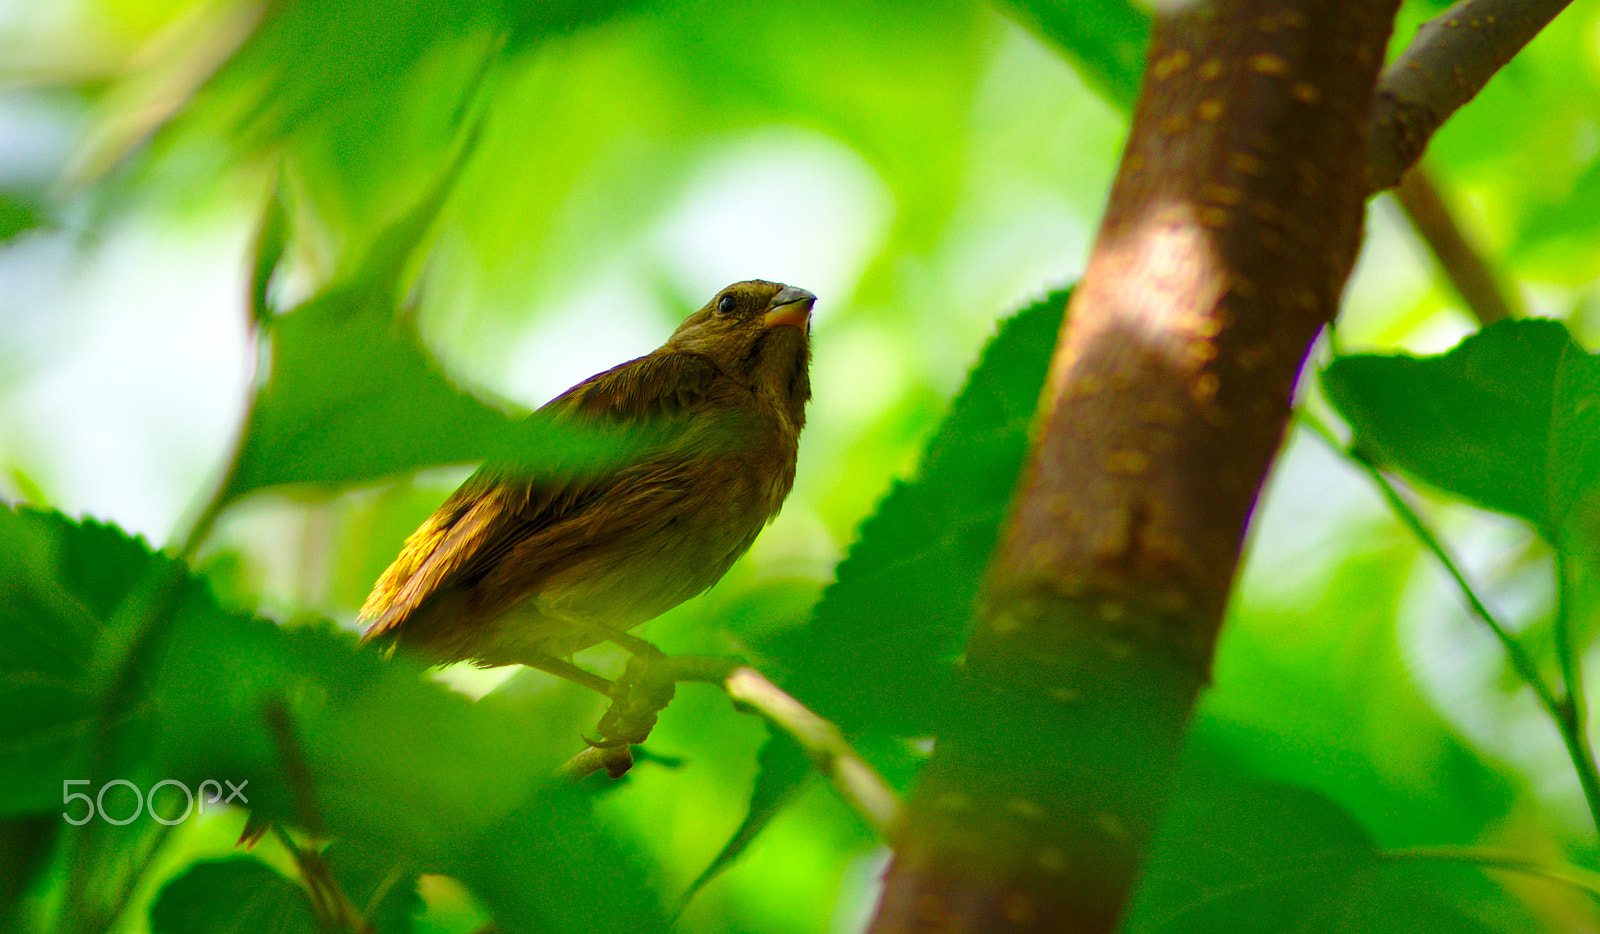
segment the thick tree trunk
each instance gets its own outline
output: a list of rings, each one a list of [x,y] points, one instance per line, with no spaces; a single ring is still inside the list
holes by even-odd
[[[1040,407],[1037,441],[992,564],[966,660],[961,719],[946,726],[911,805],[873,931],[1110,931],[1116,927],[1169,786],[1190,713],[1203,687],[1251,508],[1285,428],[1300,364],[1321,326],[1332,317],[1358,248],[1367,183],[1365,125],[1397,0],[1220,0],[1169,5],[1156,24],[1143,92],[1100,235],[1063,329]]]

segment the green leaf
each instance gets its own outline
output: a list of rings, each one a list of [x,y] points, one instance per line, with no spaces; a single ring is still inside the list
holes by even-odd
[[[1600,361],[1577,345],[1562,323],[1543,319],[1499,322],[1470,337],[1446,354],[1430,357],[1363,355],[1339,357],[1322,373],[1329,399],[1352,426],[1357,451],[1381,464],[1398,467],[1434,485],[1487,508],[1526,519],[1553,542],[1574,519],[1574,509],[1593,498],[1600,473]]]
[[[1139,887],[1121,930],[1125,934],[1308,934],[1329,931],[1393,932],[1446,931],[1474,934],[1542,931],[1536,919],[1479,867],[1448,860],[1418,860],[1415,849],[1403,863],[1390,858],[1346,809],[1320,793],[1218,769],[1217,750],[1197,756],[1192,752],[1145,863]]]
[[[70,773],[70,767],[93,721],[92,697],[75,685],[35,675],[7,672],[0,675],[0,815],[39,813],[63,805],[62,778]]]
[[[316,934],[321,930],[304,889],[253,857],[234,857],[197,863],[166,885],[150,909],[151,934]]]
[[[88,520],[78,525],[59,513],[25,506],[0,508],[0,670],[41,673],[71,680],[85,674],[100,628],[115,612],[126,594],[143,575],[150,551],[147,545],[112,526]]]
[[[1326,905],[1342,902],[1363,874],[1378,867],[1377,850],[1363,829],[1334,802],[1314,792],[1283,785],[1247,782],[1192,781],[1179,785],[1145,864],[1144,874],[1122,930],[1127,934],[1234,932],[1241,934],[1318,930],[1303,925]]]
[[[769,735],[759,754],[759,767],[745,818],[716,857],[689,886],[682,897],[681,904],[686,906],[702,888],[736,860],[795,796],[813,774],[811,764],[803,748],[787,734],[768,724]]]
[[[4,244],[22,234],[43,224],[45,219],[35,205],[12,194],[0,193],[0,244]]]
[[[498,914],[502,931],[665,930],[666,920],[644,869],[593,820],[588,802],[571,789],[551,786],[553,769],[571,749],[534,743],[524,709],[474,703],[421,676],[421,668],[356,648],[354,635],[325,624],[283,629],[264,619],[221,610],[202,581],[140,542],[103,525],[70,523],[58,514],[0,509],[0,549],[10,558],[0,575],[7,625],[0,627],[1,686],[9,701],[0,728],[8,757],[1,794],[22,812],[59,813],[64,779],[117,777],[146,792],[168,779],[196,792],[208,779],[243,789],[243,802],[262,817],[290,822],[340,840],[344,877],[352,892],[369,898],[388,874],[401,868],[453,874]],[[99,625],[112,616],[145,617],[157,604],[168,609],[143,631],[150,644],[126,656],[135,667],[128,698],[133,717],[109,722],[112,755],[101,777],[73,767],[71,735],[96,721],[76,716],[90,701],[63,686],[86,674],[115,629]],[[135,828],[84,825],[83,858],[117,877],[97,880],[120,890],[153,867],[133,842],[157,826],[142,819]],[[232,917],[206,915],[220,904],[195,896],[199,881],[163,899],[162,924],[194,923],[231,931]],[[406,888],[379,902],[377,910],[391,930],[413,903]],[[154,568],[181,572],[169,592],[155,596],[143,585]],[[233,880],[264,879],[253,869],[200,870],[198,881],[223,871]],[[58,627],[75,638],[54,643],[37,637]],[[265,878],[264,903],[279,904],[275,880]],[[258,916],[246,910],[241,925]]]
[[[338,840],[327,846],[321,854],[339,888],[378,934],[409,934],[413,929],[413,916],[422,910],[423,904],[417,890],[418,874],[414,869],[396,865],[392,852],[362,845],[356,841]]]
[[[239,461],[228,487],[229,499],[260,489],[285,484],[311,484],[335,489],[430,465],[480,461],[512,423],[504,413],[454,386],[422,345],[409,319],[397,319],[378,299],[344,293],[325,296],[276,321],[270,331],[272,363],[268,378],[251,412]]]
[[[100,712],[95,698],[103,686],[93,681],[96,652],[125,598],[153,564],[149,546],[111,526],[90,522],[76,524],[57,513],[19,506],[0,509],[0,712],[0,815],[60,811],[63,780],[84,777],[82,764],[83,741],[90,736]],[[136,727],[138,717],[120,722],[120,728]]]
[[[916,481],[897,483],[862,529],[807,624],[774,639],[770,654],[789,670],[786,687],[853,737],[876,747],[878,766],[905,778],[910,759],[892,762],[899,738],[931,735],[952,679],[952,664],[964,645],[971,606],[1026,453],[1028,430],[1069,293],[1059,290],[1006,321],[989,344],[926,451]]]
[[[596,821],[585,791],[563,783],[539,787],[510,815],[454,846],[446,870],[463,881],[492,913],[498,929],[506,934],[541,934],[558,931],[585,934],[598,931],[667,932],[670,927],[643,865]]]
[[[1065,53],[1089,84],[1096,89],[1113,105],[1130,113],[1139,93],[1151,25],[1149,12],[1143,7],[1128,0],[1007,0],[1002,5],[1038,36]]]
[[[496,439],[513,425],[505,413],[454,386],[421,342],[412,316],[400,307],[403,275],[478,139],[475,129],[462,143],[456,157],[412,210],[384,230],[362,261],[322,294],[281,317],[262,322],[270,345],[270,370],[252,405],[238,456],[225,486],[224,497],[231,500],[257,489],[286,483],[339,487],[425,466],[482,460]],[[252,291],[264,294],[265,280],[282,249],[282,206],[275,197],[265,218]]]

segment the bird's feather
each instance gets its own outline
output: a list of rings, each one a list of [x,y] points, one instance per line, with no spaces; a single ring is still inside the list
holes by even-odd
[[[368,623],[367,639],[380,639],[399,628],[430,598],[481,579],[519,545],[579,513],[631,476],[637,485],[638,472],[625,469],[630,465],[659,459],[684,437],[694,412],[705,403],[714,381],[722,375],[715,363],[701,354],[656,352],[592,376],[547,403],[529,419],[579,430],[596,429],[608,435],[617,449],[630,452],[621,462],[581,470],[558,457],[540,462],[537,451],[485,464],[409,537],[400,557],[381,577],[359,615]]]

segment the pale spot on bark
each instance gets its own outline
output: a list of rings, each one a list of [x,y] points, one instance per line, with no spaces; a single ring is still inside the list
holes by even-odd
[[[1035,855],[1036,865],[1044,872],[1054,875],[1065,875],[1069,867],[1068,861],[1064,852],[1058,848],[1050,847],[1040,848]]]
[[[1241,152],[1234,152],[1228,156],[1228,164],[1234,170],[1244,174],[1253,175],[1261,173],[1265,167],[1263,161],[1250,154]]]
[[[1125,839],[1128,835],[1127,827],[1123,821],[1116,815],[1109,812],[1102,812],[1094,816],[1094,822],[1105,835],[1116,840]]]
[[[1005,809],[1012,814],[1025,820],[1032,821],[1042,820],[1046,815],[1046,811],[1041,805],[1027,798],[1015,798],[1006,802]]]
[[[1186,613],[1189,609],[1189,598],[1184,592],[1176,590],[1166,590],[1157,595],[1157,608],[1163,612],[1173,614]]]
[[[1159,80],[1163,80],[1175,73],[1187,68],[1191,60],[1189,53],[1185,50],[1178,50],[1157,61],[1154,66],[1154,75]]]
[[[1024,925],[1031,924],[1036,916],[1036,904],[1034,899],[1028,896],[1014,894],[1005,898],[1003,906],[1003,912],[1007,921],[1017,925]]]
[[[1250,57],[1247,63],[1252,70],[1264,75],[1277,76],[1287,76],[1291,70],[1289,62],[1280,56],[1268,53],[1259,53]]]

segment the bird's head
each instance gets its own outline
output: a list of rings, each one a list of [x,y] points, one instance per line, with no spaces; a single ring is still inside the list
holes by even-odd
[[[794,412],[799,413],[810,396],[808,369],[810,356],[809,337],[809,316],[817,297],[805,289],[763,280],[747,280],[726,287],[679,326],[662,350],[699,353],[711,358],[725,373],[749,384],[757,393],[770,393]]]

